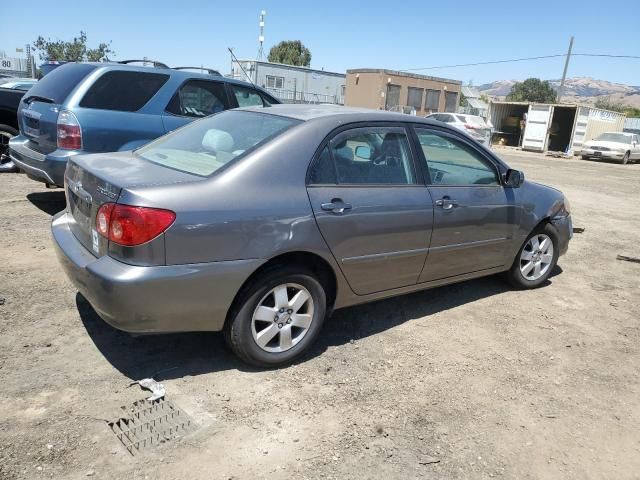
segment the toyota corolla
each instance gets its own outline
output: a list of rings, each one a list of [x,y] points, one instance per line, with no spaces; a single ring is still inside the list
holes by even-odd
[[[333,106],[280,105],[223,112],[192,123],[135,151],[77,156],[69,160],[65,176],[67,208],[53,219],[52,228],[58,254],[69,278],[104,320],[118,329],[137,333],[199,331],[223,331],[232,350],[248,363],[263,366],[285,365],[303,353],[321,333],[322,322],[334,309],[502,272],[517,288],[535,288],[546,283],[560,256],[566,252],[572,231],[569,203],[559,190],[530,182],[490,151],[455,129],[441,123],[401,114]]]

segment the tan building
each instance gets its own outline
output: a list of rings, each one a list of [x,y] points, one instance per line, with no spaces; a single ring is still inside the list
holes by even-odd
[[[345,96],[345,105],[352,106],[386,110],[403,111],[410,114],[414,108],[417,115],[424,115],[436,112],[455,112],[458,106],[462,82],[454,80],[391,70],[379,69],[347,69]]]

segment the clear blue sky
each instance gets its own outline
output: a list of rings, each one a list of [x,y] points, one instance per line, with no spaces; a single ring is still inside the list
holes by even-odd
[[[376,67],[403,69],[562,53],[566,51],[570,35],[575,35],[574,52],[640,55],[640,5],[637,0],[615,1],[484,1],[368,1],[330,0],[311,2],[282,0],[188,1],[107,0],[103,2],[33,0],[28,3],[28,18],[21,8],[3,6],[0,33],[0,48],[10,56],[18,48],[40,36],[69,39],[82,29],[87,32],[90,46],[110,39],[117,59],[148,57],[173,65],[206,65],[228,73],[230,60],[226,47],[231,45],[239,58],[255,58],[258,50],[258,15],[263,8],[267,11],[265,51],[282,39],[300,39],[312,52],[312,67],[342,72],[349,68]],[[478,84],[500,79],[522,79],[533,76],[549,79],[561,77],[563,58],[527,62],[423,71],[419,73],[448,77]],[[640,86],[640,60],[573,58],[568,76],[583,76]]]

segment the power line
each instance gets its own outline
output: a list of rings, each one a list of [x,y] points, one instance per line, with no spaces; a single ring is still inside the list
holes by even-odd
[[[480,62],[461,64],[447,65],[424,67],[417,68],[401,69],[401,71],[413,71],[424,70],[437,69],[452,68],[470,66],[475,66],[493,64],[507,63],[525,61],[543,59],[562,57],[566,56],[566,54],[553,54],[555,55],[550,55],[530,57],[511,59],[490,61]]]
[[[511,59],[489,61],[460,64],[444,65],[415,68],[402,69],[399,71],[407,71],[405,72],[416,71],[451,68],[497,64],[518,62],[562,57],[566,57],[566,52],[561,54],[557,54]],[[640,56],[632,55],[595,54],[587,53],[572,53],[571,56],[596,57],[617,58],[640,59]]]

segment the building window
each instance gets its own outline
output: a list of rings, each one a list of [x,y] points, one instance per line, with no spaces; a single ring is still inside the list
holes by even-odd
[[[400,103],[400,96],[401,86],[399,85],[388,84],[387,87],[385,106],[385,110],[392,110],[396,108]]]
[[[458,104],[458,93],[456,92],[446,92],[445,97],[445,111],[448,112],[455,112]]]
[[[422,88],[408,87],[407,106],[413,107],[416,110],[420,110],[422,107],[422,102],[423,90]]]
[[[347,86],[343,85],[341,87],[341,97],[345,98],[346,87]]]
[[[266,78],[266,84],[267,88],[271,88],[282,89],[284,88],[284,77],[273,76],[267,75]]]
[[[427,89],[426,93],[425,102],[425,111],[438,111],[439,107],[440,95],[440,90]]]

